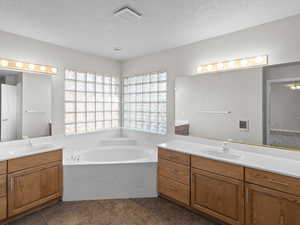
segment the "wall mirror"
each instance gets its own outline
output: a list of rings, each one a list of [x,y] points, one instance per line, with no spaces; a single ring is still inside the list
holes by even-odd
[[[45,136],[51,135],[51,91],[52,87],[51,76],[36,73],[32,73],[4,70],[0,70],[1,95],[0,100],[1,98],[1,142],[8,141]]]
[[[300,149],[300,63],[286,64],[229,71],[203,74],[194,76],[184,76],[176,78],[175,87],[175,134],[182,135],[204,137],[228,141],[259,145],[266,145],[296,149]]]

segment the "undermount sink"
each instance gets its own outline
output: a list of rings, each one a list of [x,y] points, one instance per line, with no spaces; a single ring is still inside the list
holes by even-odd
[[[231,159],[237,159],[241,158],[241,155],[235,154],[228,152],[212,151],[207,151],[206,153],[210,155],[222,158]]]

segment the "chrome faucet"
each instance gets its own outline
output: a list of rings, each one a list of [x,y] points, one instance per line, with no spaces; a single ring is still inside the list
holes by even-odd
[[[228,142],[223,142],[222,147],[222,151],[225,153],[229,153],[229,149],[230,150],[228,146]]]
[[[29,142],[30,147],[33,147],[33,143],[31,139],[28,139],[28,144]]]

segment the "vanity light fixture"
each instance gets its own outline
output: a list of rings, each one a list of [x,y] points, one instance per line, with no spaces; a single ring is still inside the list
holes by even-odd
[[[292,90],[300,90],[300,83],[293,83],[291,84],[286,85]]]
[[[28,63],[17,61],[5,59],[1,59],[0,57],[0,68],[5,69],[15,70],[20,71],[27,71],[39,73],[49,74],[53,75],[57,74],[57,68],[52,66],[46,65],[40,65],[36,64]]]
[[[232,70],[237,69],[254,67],[266,65],[268,64],[268,57],[267,55],[264,55],[260,56],[250,57],[237,59],[214,63],[204,64],[206,65],[201,65],[197,67],[195,75],[203,73],[216,72],[228,70]]]

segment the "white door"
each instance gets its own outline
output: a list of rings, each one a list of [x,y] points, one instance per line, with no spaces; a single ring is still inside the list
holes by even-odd
[[[1,84],[1,141],[8,141],[17,139],[17,91],[16,86]]]

